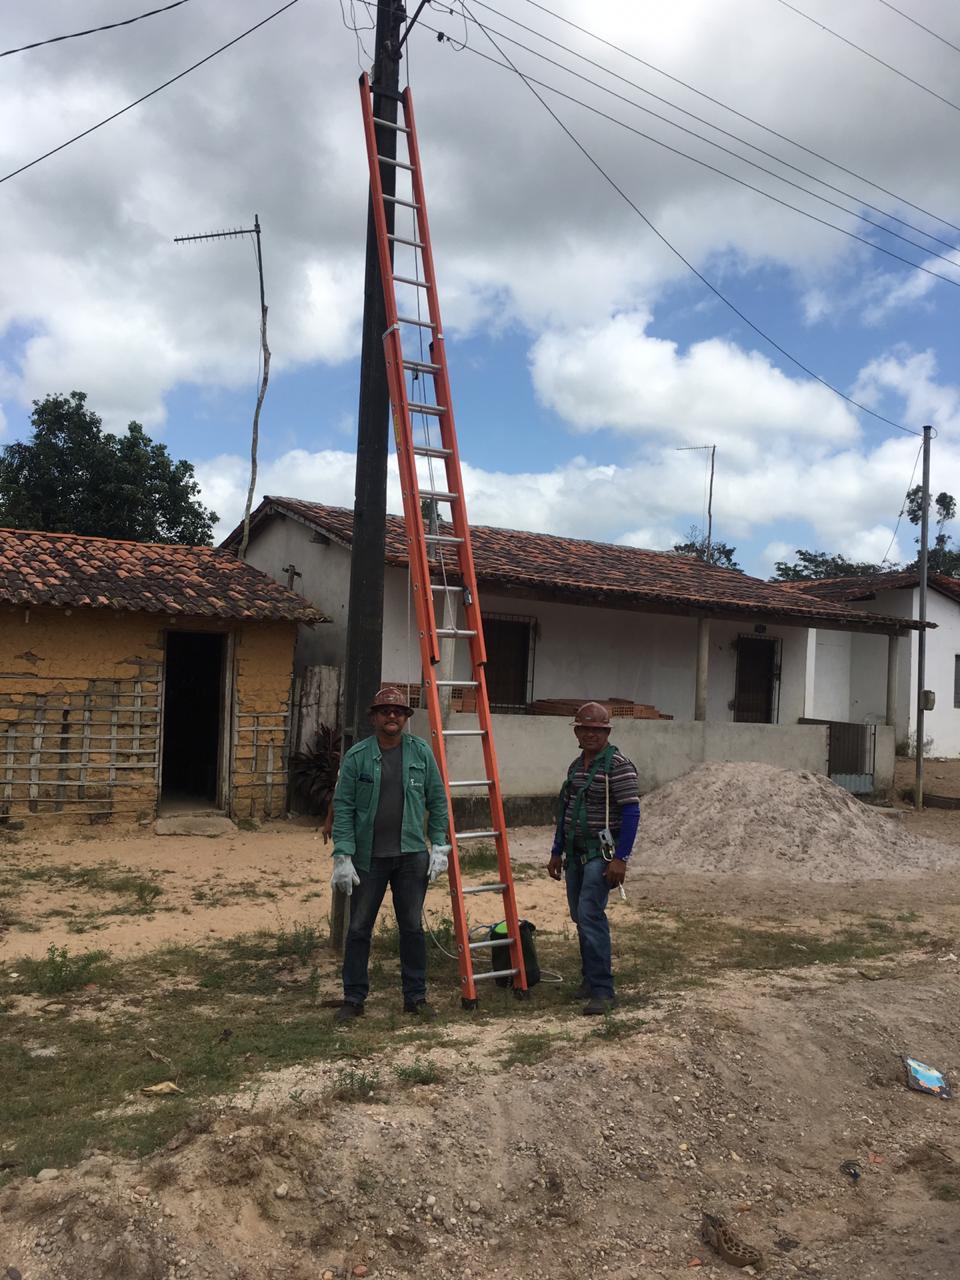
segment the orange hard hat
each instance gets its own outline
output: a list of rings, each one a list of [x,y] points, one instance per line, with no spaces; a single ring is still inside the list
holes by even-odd
[[[604,729],[609,731],[611,727],[609,710],[599,702],[591,701],[582,704],[575,714],[574,727],[596,729]]]
[[[414,715],[414,710],[408,703],[406,697],[399,688],[387,686],[380,689],[375,696],[370,705],[369,709],[370,713],[379,708],[394,707],[401,709],[408,715]]]

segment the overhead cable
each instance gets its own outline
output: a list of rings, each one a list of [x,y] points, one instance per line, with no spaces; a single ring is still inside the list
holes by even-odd
[[[657,237],[687,268],[715,296],[762,339],[808,376],[858,410],[904,433],[916,436],[921,434],[879,413],[849,396],[802,362],[750,319],[680,251],[629,196],[550,106],[526,76],[512,61],[489,34],[483,24],[477,21],[478,27],[509,66],[526,85],[551,117],[596,171]],[[464,3],[464,11],[469,13],[468,6]]]
[[[0,52],[0,58],[52,44],[131,25],[147,18],[166,12],[188,2],[188,0],[173,0],[173,2],[163,7],[149,11],[127,19],[76,32],[38,41],[15,48]]]
[[[594,87],[624,103],[635,108],[676,129],[734,158],[803,193],[863,222],[883,232],[908,244],[924,253],[948,263],[952,266],[960,266],[956,256],[960,252],[960,248],[950,242],[941,239],[896,218],[891,220],[899,222],[951,250],[952,256],[948,256],[919,243],[915,240],[896,231],[866,216],[810,189],[802,184],[790,179],[736,151],[654,111],[547,56],[498,30],[488,27],[487,31],[536,56],[550,65]],[[868,240],[792,204],[724,170],[711,165],[697,157],[674,148],[665,142],[634,128],[618,118],[610,116],[589,104],[565,94],[554,86],[536,79],[537,84],[569,99],[600,115],[677,154],[707,168],[768,198],[806,216],[814,219],[823,225],[859,240],[881,252],[891,253],[882,246]],[[901,261],[916,266],[922,270],[926,269],[899,255],[890,254]],[[609,73],[629,84],[633,83],[613,72]],[[883,216],[889,216],[881,209],[875,210]],[[858,197],[843,192],[855,201]],[[601,64],[591,63],[605,71]],[[934,272],[941,279],[949,279]],[[708,127],[710,122],[703,121]],[[488,4],[484,8],[492,8]],[[779,158],[772,156],[775,161]],[[726,134],[724,130],[719,131]]]
[[[880,563],[880,567],[887,563],[890,552],[895,542],[903,516],[906,511],[917,467],[924,446],[921,444],[916,456],[903,504],[900,510],[893,534],[884,556]]]
[[[873,61],[956,111],[960,112],[960,104],[941,95],[931,88],[844,36],[798,8],[787,0],[776,0],[780,4]]]
[[[101,128],[186,76],[263,26],[296,4],[299,0],[288,0],[285,4],[263,19],[176,75],[124,107],[80,133],[14,170],[0,177],[0,183],[8,181]]]
[[[823,218],[687,152],[683,151],[572,95],[527,73],[520,72],[506,54],[496,46],[505,60],[499,61],[471,46],[467,50],[495,66],[512,71],[521,76],[531,89],[536,86],[588,111],[613,124],[679,157],[690,161],[824,227],[847,237],[914,270],[956,287],[960,287],[960,279],[954,279],[893,251],[850,230]],[[960,262],[907,240],[922,251],[960,268]],[[487,28],[475,18],[471,18],[494,45]],[[443,34],[429,24],[421,22],[424,29]],[[617,98],[622,96],[611,90],[605,90]],[[842,210],[856,217],[851,210]]]
[[[960,233],[960,226],[935,214],[835,160],[759,121],[687,82],[549,8],[537,0],[525,0],[528,4],[560,22],[606,46],[740,119],[789,144],[858,180],[866,183],[878,191]]]
[[[580,60],[646,95],[697,122],[767,158],[834,192],[854,201],[859,205],[952,250],[957,248],[952,242],[944,240],[928,231],[892,214],[888,211],[867,201],[860,196],[835,185],[732,132],[668,99],[621,75],[605,65],[566,45],[498,10],[483,0],[473,0],[480,6],[550,44],[576,57]],[[638,103],[632,103],[637,109],[645,111],[649,114],[708,143],[767,173],[772,173],[769,169],[736,152],[730,152],[711,139],[706,138],[647,108]],[[605,87],[550,59],[538,51],[522,44],[503,33],[494,31],[494,34],[498,34],[539,57],[608,92]],[[781,175],[773,173],[780,180],[786,182],[809,194],[830,204],[835,203],[803,186],[792,182]],[[891,234],[898,234],[885,227],[880,228]],[[839,205],[833,205],[841,210],[845,207]],[[843,209],[849,213],[856,213],[852,210]],[[864,221],[871,222],[869,218],[863,218]]]
[[[878,0],[879,3],[883,5],[936,39],[949,47],[960,54],[960,47],[939,33],[926,26],[917,19],[900,9],[888,0]]]

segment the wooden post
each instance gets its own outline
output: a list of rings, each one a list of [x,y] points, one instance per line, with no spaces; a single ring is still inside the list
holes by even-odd
[[[702,616],[697,622],[697,649],[695,699],[695,721],[706,721],[709,654],[710,620]]]
[[[899,635],[891,634],[888,639],[885,724],[892,727],[896,728],[897,691],[899,656]]]

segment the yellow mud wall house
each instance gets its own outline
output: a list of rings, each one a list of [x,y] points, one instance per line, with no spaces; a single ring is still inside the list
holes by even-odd
[[[251,819],[282,815],[286,807],[286,767],[291,684],[298,623],[325,621],[304,599],[229,553],[213,548],[137,543],[64,534],[0,530],[0,822],[142,822],[164,813],[214,811]]]

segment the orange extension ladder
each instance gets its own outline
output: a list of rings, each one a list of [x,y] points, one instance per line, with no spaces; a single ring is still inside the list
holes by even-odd
[[[366,72],[359,80],[369,166],[371,195],[388,327],[383,339],[402,491],[408,555],[432,745],[446,791],[452,844],[449,877],[463,1007],[472,1009],[477,1003],[477,982],[497,978],[509,980],[517,994],[526,994],[527,984],[485,675],[486,654],[461,471],[412,101],[409,87],[398,96],[401,117],[396,122],[375,117],[371,84]],[[485,891],[501,894],[506,937],[471,942],[464,897]],[[464,888],[459,863],[459,845],[469,840],[494,840],[499,873],[495,884]],[[487,787],[491,817],[490,829],[456,831],[451,796],[455,789]],[[478,729],[444,729],[439,691],[455,685],[475,688]],[[448,739],[478,737],[484,764],[483,779],[450,779],[447,758]],[[437,679],[441,638],[469,642],[470,680]],[[406,160],[379,154],[377,129],[396,130],[397,140],[406,142]],[[409,179],[407,194],[385,194],[380,168],[390,164],[401,184]],[[388,203],[395,213],[410,210],[411,231],[403,236],[388,226]],[[474,959],[485,951],[496,957],[490,969],[474,970]],[[442,522],[425,515],[425,508],[435,516],[438,504],[448,505],[451,519]],[[410,302],[407,315],[398,313],[397,287]],[[433,478],[434,463],[445,468],[442,487]],[[394,257],[410,262],[409,274],[399,274]],[[404,352],[404,336],[419,358],[411,359]],[[444,624],[437,627],[438,603]],[[422,488],[420,466],[428,472]],[[508,963],[499,960],[506,950]]]

